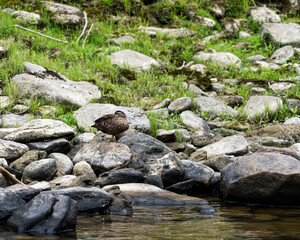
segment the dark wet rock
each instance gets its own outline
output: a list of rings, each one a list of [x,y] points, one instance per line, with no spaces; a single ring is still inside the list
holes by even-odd
[[[95,182],[95,185],[99,185],[101,187],[108,185],[126,183],[143,183],[145,180],[145,178],[141,172],[131,168],[125,168],[123,169],[118,169],[103,173],[99,176]]]
[[[63,195],[68,196],[74,200],[77,201],[78,205],[78,211],[83,212],[93,212],[97,211],[100,212],[105,210],[110,204],[113,199],[113,197],[105,191],[101,189],[94,187],[90,188],[78,187],[68,187],[70,188],[66,188],[54,190],[52,192]]]
[[[198,207],[193,209],[194,210],[200,213],[200,214],[209,215],[213,215],[216,211],[213,207],[209,205],[205,205],[205,206]]]
[[[27,202],[31,200],[33,198],[40,193],[40,190],[38,189],[33,188],[29,186],[20,184],[16,184],[8,187],[6,189],[11,191],[15,193],[23,199],[23,200]]]
[[[180,182],[174,184],[165,188],[165,190],[166,190],[180,194],[184,193],[186,194],[190,193],[190,194],[194,193],[194,194],[199,192],[199,182],[196,181],[192,179],[188,180],[187,180]]]
[[[51,234],[55,233],[75,230],[77,215],[77,203],[69,197],[55,194],[48,192],[46,193],[42,193],[38,195],[34,198],[23,208],[19,209],[12,215],[8,221],[8,225],[15,231],[20,233],[23,232],[29,232],[37,234]]]
[[[253,203],[269,205],[278,205],[283,206],[287,205],[300,206],[300,194],[299,190],[300,184],[300,162],[294,158],[289,156],[277,153],[268,153],[260,152],[241,157],[236,161],[228,165],[222,172],[221,188],[224,199],[228,201],[235,201],[249,203]]]
[[[205,205],[209,203],[205,200],[200,198],[184,196],[164,190],[155,186],[147,184],[137,183],[129,183],[127,184],[122,184],[106,186],[105,185],[104,189],[109,188],[112,186],[117,186],[120,188],[121,192],[126,193],[134,199],[134,205],[138,205],[157,206],[161,205],[164,206],[171,206],[194,205]]]
[[[45,151],[48,153],[46,154],[57,153],[65,153],[69,152],[71,148],[70,145],[69,141],[63,138],[59,138],[61,139],[49,140],[51,141],[34,142],[30,142],[26,144],[29,148],[31,150],[36,150]]]
[[[22,178],[24,183],[29,183],[36,180],[37,181],[49,180],[53,179],[57,171],[56,161],[54,159],[50,158],[45,158],[47,159],[38,160],[31,163],[24,169],[23,176]]]
[[[5,140],[0,139],[0,156],[5,159],[11,161],[16,159],[22,156],[25,152],[29,151],[29,148],[24,144],[18,143],[13,141]]]
[[[191,179],[204,184],[208,185],[213,177],[214,176],[214,172],[211,168],[204,165],[203,164],[187,160],[182,160],[182,163],[186,170],[186,172],[185,179],[187,180],[191,180]]]
[[[26,204],[24,200],[18,195],[12,191],[2,188],[0,188],[0,220],[3,220],[9,217],[17,210],[21,208]]]
[[[3,128],[14,128],[19,127],[29,121],[24,117],[19,115],[13,114],[10,113],[10,114],[1,115],[0,118],[0,126]]]
[[[172,150],[176,152],[180,152],[184,151],[185,147],[185,144],[176,142],[167,142],[169,143],[165,143],[167,147],[168,147]]]
[[[211,158],[205,161],[200,162],[218,172],[220,172],[229,164],[235,161],[237,158],[233,156],[221,155],[219,155]]]

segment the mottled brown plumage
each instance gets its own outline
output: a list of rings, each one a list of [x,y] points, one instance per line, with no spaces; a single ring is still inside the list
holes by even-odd
[[[115,136],[125,131],[129,128],[129,125],[127,121],[126,116],[122,111],[117,111],[113,114],[108,114],[97,119],[92,127],[94,127],[98,130],[102,131],[104,133],[109,134]]]

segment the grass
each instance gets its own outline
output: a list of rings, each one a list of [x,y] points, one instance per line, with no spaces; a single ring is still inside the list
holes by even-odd
[[[246,60],[247,57],[259,54],[269,58],[275,49],[274,45],[260,38],[258,34],[260,24],[252,21],[247,15],[249,8],[255,4],[253,0],[231,1],[224,1],[228,17],[247,18],[249,23],[244,30],[252,32],[251,36],[245,39],[235,38],[229,40],[215,39],[203,45],[202,38],[210,35],[215,31],[221,31],[219,22],[213,30],[202,26],[193,19],[193,14],[214,19],[209,10],[209,1],[203,0],[196,2],[192,0],[176,0],[172,2],[162,1],[149,5],[142,3],[138,5],[133,0],[100,0],[94,1],[94,6],[84,7],[85,0],[72,1],[68,0],[66,3],[82,8],[88,13],[90,22],[88,28],[93,23],[94,27],[83,48],[83,39],[75,43],[82,30],[80,27],[66,27],[53,23],[50,19],[50,15],[43,9],[38,1],[8,1],[0,0],[0,7],[11,7],[17,10],[40,11],[42,22],[39,26],[25,26],[31,29],[56,38],[70,42],[66,45],[13,27],[16,22],[9,14],[0,13],[0,38],[5,41],[9,49],[9,57],[0,61],[0,81],[3,87],[3,94],[11,97],[12,103],[8,110],[16,103],[25,99],[16,92],[17,87],[11,80],[13,76],[24,71],[23,61],[34,63],[56,71],[75,81],[88,81],[98,86],[102,92],[101,103],[111,103],[124,106],[134,106],[149,110],[157,103],[166,98],[175,99],[186,96],[193,98],[195,93],[183,89],[183,83],[197,78],[188,73],[174,71],[180,66],[191,61],[194,54],[200,50],[205,50],[212,48],[218,51],[233,53],[242,60],[243,64],[241,68],[232,67],[225,69],[209,62],[205,63],[209,73],[205,78],[214,77],[221,79],[237,79],[239,84],[233,87],[228,87],[229,94],[237,94],[244,98],[243,107],[252,93],[251,88],[241,84],[250,79],[270,81],[292,78],[298,75],[293,70],[286,68],[279,71],[273,70],[263,70],[256,71],[251,70],[252,64]],[[111,64],[108,56],[112,53],[124,49],[131,49],[164,62],[164,68],[140,73],[127,71]],[[173,28],[185,27],[198,32],[195,36],[184,39],[168,39],[162,35],[153,38],[138,30],[138,26],[155,26],[149,15],[157,16],[158,23]],[[172,115],[162,120],[165,124],[160,123],[155,116],[148,115],[152,128],[152,133],[154,137],[158,128],[171,129],[181,125],[180,115]],[[58,109],[50,117],[61,120],[72,126],[78,125],[72,113],[77,109],[70,107],[63,107],[58,104],[50,104]],[[111,43],[110,39],[127,34],[132,35],[136,40],[135,44],[115,46]],[[260,119],[256,122],[284,121],[285,116],[296,116],[291,111],[287,110],[275,115],[268,115],[267,119]],[[39,106],[50,105],[38,98],[32,97],[28,104],[31,114],[37,114]],[[293,98],[300,99],[300,86],[298,81],[295,88],[284,93],[284,98]],[[237,47],[238,42],[250,42],[248,47],[244,49]],[[58,48],[60,50],[57,56],[51,57],[51,53]],[[245,120],[245,116],[241,112],[235,119]],[[113,21],[113,14],[121,17],[118,22]],[[299,60],[295,58],[290,62],[295,63]],[[210,119],[205,114],[201,114],[206,119]],[[220,118],[227,119],[228,115]]]

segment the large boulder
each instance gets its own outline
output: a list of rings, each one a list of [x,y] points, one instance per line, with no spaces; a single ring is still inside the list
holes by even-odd
[[[281,46],[290,45],[295,47],[299,47],[300,45],[300,25],[295,23],[291,23],[287,24],[283,23],[266,23],[261,26],[260,33],[259,33],[261,38],[265,38],[266,37],[270,39],[276,46]]]
[[[133,107],[124,107],[118,106],[111,104],[106,104],[92,103],[88,104],[74,112],[74,117],[76,118],[78,126],[88,130],[94,123],[95,120],[107,114],[111,114],[118,110],[124,112],[127,118],[130,128],[131,128],[144,133],[149,133],[151,130],[150,122],[144,112],[141,108]]]
[[[36,95],[41,98],[45,99],[46,101],[54,103],[74,105],[80,107],[86,104],[93,99],[100,100],[101,96],[101,92],[98,87],[90,83],[83,81],[74,81],[70,80],[57,72],[32,63],[24,62],[25,70],[27,72],[16,75],[12,79],[18,86],[20,94],[25,94]]]
[[[16,184],[6,187],[6,190],[9,190],[15,193],[19,196],[25,201],[27,202],[31,200],[33,198],[40,193],[41,190],[33,188],[27,185],[21,184]]]
[[[37,196],[33,199],[23,208],[19,208],[8,220],[8,224],[14,231],[19,232],[31,232],[36,234],[55,233],[75,230],[76,223],[77,217],[77,204],[74,200],[69,197],[60,195],[52,194],[54,193],[42,193]]]
[[[29,151],[29,149],[27,145],[19,143],[13,141],[5,140],[0,139],[0,155],[1,157],[11,161],[16,159],[22,156],[25,152]]]
[[[221,188],[224,199],[228,201],[235,201],[271,205],[278,205],[283,206],[287,205],[300,206],[300,194],[299,190],[300,186],[300,162],[294,158],[289,156],[277,153],[265,153],[261,152],[240,157],[237,161],[226,166],[222,171]]]
[[[164,36],[168,39],[175,38],[184,38],[192,36],[196,34],[198,32],[184,28],[171,29],[167,28],[148,27],[139,26],[139,30],[145,31],[146,34],[150,36],[155,36],[158,34],[160,34]]]
[[[73,138],[76,134],[73,128],[69,126],[65,123],[61,121],[50,119],[36,119],[29,122],[18,128],[13,132],[5,136],[4,139],[13,141],[22,142],[30,142],[40,140],[53,139],[62,137],[67,138]]]
[[[152,58],[138,52],[131,50],[123,50],[111,54],[109,57],[111,59],[111,63],[119,66],[120,67],[128,67],[134,69],[139,72],[142,71],[149,71],[153,65],[154,66],[159,67],[160,65],[156,60]]]

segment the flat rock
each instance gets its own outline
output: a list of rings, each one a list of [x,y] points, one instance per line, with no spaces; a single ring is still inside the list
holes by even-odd
[[[32,64],[33,63],[24,62],[25,70],[27,72],[16,75],[12,79],[18,86],[19,92],[22,94],[38,95],[40,97],[46,100],[47,102],[74,105],[80,107],[86,104],[93,99],[100,100],[101,96],[101,92],[98,87],[88,82],[82,81],[73,81],[68,79],[62,75],[52,70],[47,69],[38,65]]]
[[[196,34],[198,32],[184,28],[173,29],[165,28],[149,27],[145,27],[141,26],[137,29],[144,31],[145,31],[146,34],[152,36],[157,36],[155,35],[160,34],[162,35],[168,39],[175,38],[185,38],[190,37]]]
[[[50,119],[36,119],[24,124],[18,128],[12,133],[4,137],[5,140],[8,140],[20,142],[29,142],[41,140],[52,139],[63,137],[70,138],[74,137],[76,134],[74,130],[69,126],[65,123],[61,121]]]
[[[294,55],[295,54],[292,46],[285,46],[281,48],[276,50],[271,56],[269,60],[271,62],[278,64],[283,64],[291,59]]]
[[[92,142],[87,144],[86,144],[78,151],[73,160],[74,163],[77,163],[81,161],[85,161],[89,163],[92,167],[96,174],[103,173],[103,172],[111,170],[115,168],[122,168],[129,164],[131,160],[132,155],[130,150],[128,146],[122,143],[112,142]]]
[[[111,114],[118,110],[123,111],[126,115],[130,128],[131,128],[144,133],[149,133],[151,129],[150,122],[144,112],[141,108],[133,107],[132,108],[128,107],[124,107],[118,106],[111,104],[104,104],[92,103],[88,104],[74,112],[74,117],[76,118],[78,126],[88,130],[94,123],[95,120],[107,114]]]
[[[206,61],[214,63],[222,67],[229,67],[233,65],[240,67],[242,63],[242,62],[238,57],[231,53],[227,52],[215,52],[211,53],[201,52],[197,52],[193,57],[194,60],[199,61]]]
[[[187,127],[187,128],[196,130],[209,131],[210,129],[210,128],[207,122],[192,112],[190,111],[185,111],[181,113],[180,116],[182,119],[183,124]]]
[[[128,67],[133,69],[139,72],[142,71],[148,71],[153,67],[151,66],[159,67],[160,65],[156,60],[152,58],[138,52],[131,50],[123,50],[111,54],[109,57],[111,61],[111,63],[119,66],[120,67]]]
[[[300,162],[297,160],[289,156],[276,153],[265,153],[262,152],[240,157],[237,161],[228,165],[221,173],[222,177],[221,182],[222,186],[221,189],[225,200],[270,205],[278,205],[283,206],[287,205],[300,206],[300,195],[299,191],[300,183]]]
[[[170,113],[179,112],[179,113],[183,111],[188,110],[191,108],[192,101],[191,98],[187,97],[183,97],[178,99],[177,99],[170,103],[170,106],[169,104],[168,109]]]
[[[139,183],[126,183],[128,184],[123,184],[111,185],[105,186],[104,189],[108,189],[112,186],[118,186],[122,192],[126,193],[134,199],[134,205],[161,206],[159,205],[166,206],[171,206],[194,205],[205,205],[209,203],[205,200],[200,198],[185,196],[180,195],[157,187],[152,185]]]
[[[247,114],[249,118],[252,118],[259,114],[261,116],[265,115],[267,110],[274,112],[281,109],[283,105],[283,102],[281,98],[272,96],[251,96],[248,101],[243,111]]]
[[[262,23],[269,23],[267,22],[280,23],[281,21],[280,16],[276,14],[276,12],[275,11],[270,9],[266,7],[256,7],[252,9],[251,8],[250,14],[251,18],[255,21]]]
[[[256,61],[263,61],[267,59],[263,56],[261,55],[253,55],[255,56],[251,56],[247,58],[246,59],[251,62]]]
[[[0,156],[10,161],[13,160],[14,160],[22,156],[25,152],[29,151],[29,147],[24,144],[19,143],[7,140],[0,139]]]
[[[135,42],[136,41],[133,37],[129,36],[123,36],[121,37],[112,39],[111,41],[115,44],[119,46],[119,45],[124,44],[130,44]]]
[[[291,89],[295,87],[295,84],[287,82],[277,82],[279,83],[274,83],[270,85],[270,88],[274,91],[283,92]]]
[[[29,148],[31,150],[35,150],[46,151],[48,155],[54,152],[61,153],[68,153],[70,150],[71,149],[69,141],[64,138],[55,139],[55,140],[36,142],[30,142],[26,144]]]
[[[215,156],[224,154],[229,155],[240,155],[245,154],[248,152],[248,148],[249,146],[247,141],[243,136],[238,134],[239,135],[235,135],[223,138],[217,142],[208,145],[200,149],[207,152],[207,158],[209,158]]]
[[[82,11],[76,7],[58,3],[46,1],[41,1],[41,2],[47,11],[51,13],[51,19],[56,22],[61,24],[74,25],[79,25],[84,22],[84,15]]]
[[[300,45],[300,28],[299,24],[293,23],[285,24],[287,23],[266,23],[262,25],[262,26],[259,33],[261,38],[263,38],[266,36],[271,39],[275,46],[283,46],[290,45],[294,47],[299,47]]]
[[[5,114],[0,116],[0,126],[3,128],[14,128],[22,126],[25,123],[29,121],[24,117],[19,115],[13,114]]]
[[[37,25],[41,23],[41,19],[40,15],[35,13],[24,11],[14,11],[12,14],[12,16],[16,18],[17,21],[26,24]]]

